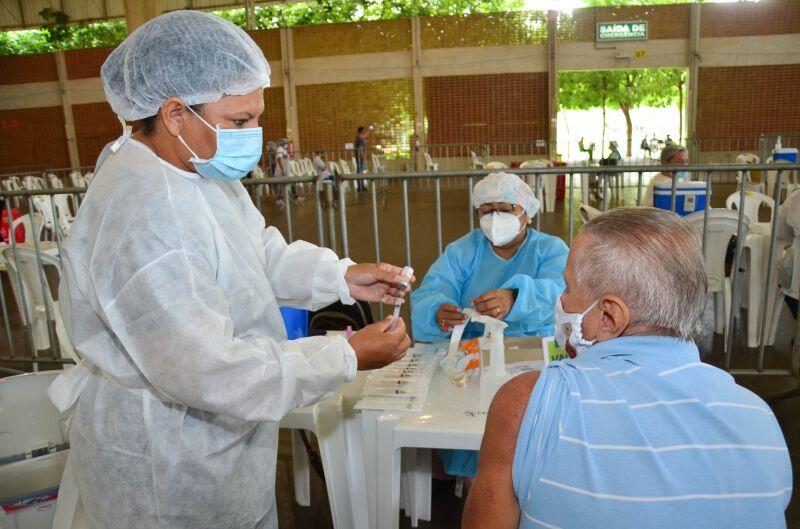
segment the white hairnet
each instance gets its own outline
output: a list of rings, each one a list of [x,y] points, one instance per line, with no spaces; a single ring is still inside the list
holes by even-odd
[[[518,204],[523,208],[529,217],[533,217],[539,210],[540,204],[529,185],[524,182],[518,175],[501,172],[490,174],[478,182],[474,187],[472,198],[473,207],[478,208],[483,204],[499,202]]]
[[[180,10],[161,15],[141,26],[125,39],[110,55],[101,68],[101,75],[106,96],[114,112],[127,121],[133,121],[156,115],[165,100],[171,97],[179,97],[190,105],[215,102],[225,95],[242,95],[269,86],[270,68],[261,50],[249,35],[232,23],[213,15],[198,11]]]

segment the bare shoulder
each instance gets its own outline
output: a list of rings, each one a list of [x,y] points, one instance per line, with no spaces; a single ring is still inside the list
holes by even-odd
[[[528,372],[520,375],[510,380],[499,389],[493,400],[488,413],[482,453],[484,447],[493,451],[504,460],[513,455],[514,443],[508,443],[509,439],[516,439],[533,389],[539,377],[540,372]]]

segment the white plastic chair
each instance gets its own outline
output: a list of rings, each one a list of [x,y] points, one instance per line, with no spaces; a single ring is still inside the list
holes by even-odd
[[[470,151],[471,162],[472,164],[472,169],[475,170],[484,168],[484,163],[480,161],[479,160],[477,155],[474,151]]]
[[[729,243],[732,237],[737,235],[738,221],[738,212],[725,209],[708,209],[708,217],[706,241],[704,256],[708,280],[708,292],[714,294],[715,319],[715,333],[725,335],[725,350],[727,350],[732,295],[730,278],[725,275],[725,259]],[[704,221],[704,211],[699,211],[685,217],[702,239]],[[749,220],[746,215],[743,219],[743,237],[746,238],[749,228]]]
[[[16,246],[16,260],[14,247],[9,246],[2,250],[12,284],[18,284],[20,278],[24,289],[25,301],[24,305],[27,310],[27,318],[22,309],[23,305],[18,298],[18,306],[25,322],[30,321],[34,345],[38,351],[50,348],[47,314],[48,309],[53,320],[62,357],[80,360],[68,337],[59,309],[58,301],[53,299],[47,275],[41,273],[38,263],[35,250]],[[40,252],[42,267],[52,267],[57,271],[60,282],[60,258]],[[44,278],[46,291],[42,289],[42,274]]]
[[[753,182],[750,171],[739,171],[737,174],[737,183],[741,183],[742,178],[745,178],[745,185],[747,190],[758,192],[763,194],[765,186],[763,182]],[[756,155],[751,153],[743,153],[736,156],[736,164],[757,164],[760,162],[760,158]]]
[[[775,341],[782,308],[785,304],[783,300],[787,297],[800,301],[800,237],[796,237],[793,242],[792,248],[793,254],[793,263],[791,285],[786,285],[778,284],[777,294],[769,315],[769,328],[768,339],[766,345],[773,345]],[[794,344],[794,350],[792,356],[792,372],[797,373],[800,368],[800,331],[800,317],[798,317],[795,329]]]
[[[508,169],[508,165],[502,162],[498,161],[491,161],[489,162],[484,164],[484,169],[487,170],[493,171],[497,170]]]
[[[17,461],[0,465],[0,498],[31,497],[31,502],[45,500],[34,508],[0,514],[3,526],[10,528],[43,529],[52,527],[56,504],[50,491],[59,486],[69,451],[67,447],[67,424],[69,413],[58,411],[46,395],[47,388],[62,371],[44,371],[13,376],[0,380],[0,457]]]
[[[25,189],[32,190],[37,190],[47,188],[43,177],[29,175],[24,177],[22,182]]]
[[[545,212],[551,212],[555,211],[556,190],[556,181],[557,175],[553,174],[541,175],[541,188],[539,192],[538,198]],[[537,159],[535,160],[525,161],[520,164],[520,168],[536,168],[553,167],[552,161],[545,159]],[[527,182],[535,194],[536,188],[535,175],[527,175]]]
[[[602,211],[596,208],[590,206],[586,204],[581,204],[579,208],[579,213],[584,223],[588,222],[592,219],[603,213]]]
[[[380,159],[378,155],[372,153],[371,157],[373,169],[373,173],[384,173],[387,169]]]
[[[439,164],[434,162],[432,158],[428,152],[423,153],[424,157],[426,166],[426,171],[434,171],[434,172],[439,170]]]
[[[763,204],[769,209],[769,218],[772,219],[775,206],[775,202],[773,198],[758,192],[752,191],[745,191],[746,195],[744,213],[749,220],[751,226],[759,223],[759,211]],[[730,210],[738,211],[740,203],[740,192],[736,191],[726,198],[725,207]],[[761,223],[765,225],[770,223]]]

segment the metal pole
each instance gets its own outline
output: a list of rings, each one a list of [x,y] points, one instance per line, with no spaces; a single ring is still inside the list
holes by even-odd
[[[637,206],[641,206],[642,196],[643,176],[643,172],[638,172],[637,195]]]
[[[315,196],[315,205],[317,226],[318,246],[324,246],[325,244],[324,238],[323,219],[321,200],[320,196],[322,192],[322,186],[321,181],[318,177],[314,182]]]
[[[50,342],[51,356],[55,358],[54,352],[59,352],[59,357],[61,356],[54,330],[54,321],[50,304],[50,293],[44,270],[44,265],[41,256],[40,244],[38,238],[34,237],[34,249],[36,257],[36,264],[39,277],[45,311],[47,329]],[[35,234],[37,231],[34,217],[31,215],[31,224],[32,230]],[[31,195],[26,200],[29,211],[33,211]],[[54,235],[58,224],[57,218],[52,218]],[[52,204],[53,196],[48,196]]]
[[[15,237],[12,230],[10,237],[11,244],[14,260],[20,299],[23,319],[32,357],[37,357],[38,353],[33,340],[31,315],[28,310],[24,286],[22,280],[17,252],[17,246]],[[13,225],[10,201],[6,200],[7,215],[10,225]],[[30,210],[29,214],[32,221],[34,213]],[[38,364],[34,363],[34,369],[38,371]],[[34,233],[30,236],[35,238],[35,230],[31,229]]]
[[[739,302],[738,287],[739,269],[743,239],[744,235],[743,230],[746,191],[745,193],[745,179],[741,179],[740,184],[740,201],[738,213],[737,230],[737,237],[734,256],[733,267],[733,271],[731,283],[731,303],[730,308],[731,312],[728,322],[728,330],[726,342],[725,363],[726,370],[730,369],[733,342],[734,326]]]
[[[435,209],[436,215],[437,237],[437,247],[438,255],[442,255],[442,228],[441,205],[440,180],[437,176],[435,179]]]
[[[474,215],[472,203],[473,181],[473,177],[469,176],[468,179],[468,204],[469,222],[469,226],[470,232],[474,230]]]
[[[573,203],[574,181],[574,174],[570,172],[569,177],[569,185],[568,208],[568,214],[569,236],[569,244],[571,247],[574,237],[574,219],[573,210],[574,206]]]
[[[767,317],[770,306],[770,292],[772,287],[773,273],[773,264],[775,256],[777,235],[778,211],[781,198],[782,187],[783,171],[779,170],[777,174],[775,192],[775,202],[776,206],[773,210],[773,214],[767,265],[767,274],[766,278],[760,326],[760,335],[757,371],[762,373],[764,363],[765,347],[770,329],[767,328]],[[751,305],[750,310],[754,310]],[[776,314],[771,317],[775,318]],[[749,301],[753,304],[753,300]]]
[[[536,172],[535,177],[536,198],[540,200],[542,189],[542,175]],[[541,217],[542,213],[541,209],[544,204],[540,204],[540,209],[537,213],[536,218],[536,227],[537,231],[541,231]]]
[[[334,253],[338,253],[337,248],[337,241],[335,229],[334,198],[333,189],[334,191],[334,183],[330,181],[326,181],[324,184],[325,187],[326,201],[328,205],[327,215],[328,227],[328,238],[330,246]]]
[[[381,263],[380,245],[379,228],[378,219],[377,202],[376,187],[378,183],[378,180],[372,180],[369,182],[370,186],[372,207],[373,233],[375,249],[375,263]],[[383,319],[384,315],[383,303],[378,303],[380,319]]]
[[[670,210],[675,213],[676,210],[676,202],[677,182],[677,178],[674,173],[672,177],[671,198],[671,203]]]
[[[284,185],[284,199],[286,210],[287,234],[289,243],[293,242],[292,224],[291,215],[291,202],[290,198],[289,185]]]
[[[411,255],[410,232],[408,197],[408,188],[407,184],[408,182],[405,178],[403,181],[403,207],[404,219],[405,235],[406,257],[406,264],[411,266]]]
[[[342,181],[339,186],[340,221],[341,225],[341,237],[343,248],[344,257],[349,257],[349,249],[347,233],[347,223],[345,205],[344,186]]]
[[[708,221],[711,202],[711,172],[707,170],[706,175],[706,202],[704,212],[703,230],[702,239],[702,250],[705,259],[706,251],[707,237]]]
[[[608,175],[604,173],[602,175],[603,182],[602,201],[602,211],[607,211],[608,207]]]

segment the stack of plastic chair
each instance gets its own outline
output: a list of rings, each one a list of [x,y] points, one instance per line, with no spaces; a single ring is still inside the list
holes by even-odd
[[[426,166],[426,171],[432,171],[434,172],[439,170],[439,163],[434,162],[432,158],[428,152],[423,153],[424,157]]]
[[[765,186],[764,182],[753,182],[750,171],[741,171],[737,173],[737,183],[741,183],[742,178],[744,178],[746,183],[746,190],[753,191],[764,194]],[[736,156],[736,164],[757,164],[761,161],[757,155],[750,153],[743,153]]]
[[[20,309],[25,323],[30,322],[34,345],[37,350],[51,349],[48,311],[53,324],[55,333],[62,356],[78,360],[77,356],[69,340],[60,314],[58,301],[53,299],[51,288],[44,269],[40,268],[35,250],[18,246],[16,250],[12,247],[3,248],[2,253],[6,261],[11,281],[13,286],[21,281],[25,297],[25,301],[18,306],[26,308],[27,315]],[[60,259],[49,254],[40,252],[42,267],[52,267],[58,274],[60,281]],[[47,288],[43,289],[42,277]]]
[[[800,300],[800,237],[794,239],[792,247],[793,257],[793,264],[791,280],[791,284],[787,285],[781,284],[778,277],[777,292],[772,292],[775,296],[774,303],[769,314],[768,325],[768,332],[764,333],[767,339],[766,345],[773,345],[776,339],[777,329],[783,307],[785,306],[784,299],[788,297],[796,300]],[[798,317],[795,329],[792,359],[792,370],[796,375],[800,369],[800,317]]]
[[[541,175],[541,188],[538,194],[538,198],[543,207],[545,212],[551,212],[555,211],[556,190],[556,182],[557,174],[548,175]],[[552,167],[553,163],[549,160],[545,159],[535,159],[537,160],[526,161],[520,164],[519,168],[535,168]],[[536,192],[536,180],[535,175],[528,175],[527,182],[533,191]]]
[[[750,191],[746,191],[744,214],[748,219],[751,231],[757,226],[766,233],[769,233],[771,226],[771,222],[759,223],[759,211],[762,206],[766,206],[769,210],[769,214],[768,218],[772,219],[775,206],[775,202],[773,198],[758,192]],[[727,197],[725,204],[726,209],[737,211],[740,207],[740,201],[741,197],[740,192],[735,192]]]
[[[737,235],[738,221],[738,212],[725,209],[708,209],[708,216],[706,242],[704,257],[708,279],[708,292],[714,294],[715,321],[715,333],[724,335],[726,353],[728,341],[730,314],[732,301],[731,280],[725,273],[725,260],[730,239]],[[705,212],[700,210],[685,217],[702,239]],[[749,230],[749,219],[745,216],[743,220],[743,237],[746,237]]]
[[[86,184],[86,186],[90,185],[92,181],[94,176],[94,172],[86,172],[88,173],[84,173],[83,178]]]
[[[0,379],[0,473],[0,502],[4,506],[0,511],[0,526],[7,528],[48,529],[52,528],[58,490],[68,453],[67,432],[68,412],[61,413],[52,404],[46,394],[47,389],[61,370],[25,374]]]
[[[378,155],[372,153],[371,157],[372,163],[372,172],[377,174],[386,172],[386,168],[384,164],[380,159]]]
[[[480,161],[479,160],[477,155],[474,151],[470,151],[470,155],[471,159],[472,167],[473,170],[483,169],[484,167],[484,163]]]
[[[32,190],[41,190],[46,188],[45,179],[39,176],[28,175],[23,178],[23,185],[25,189]]]
[[[2,183],[3,188],[7,191],[16,191],[24,189],[22,182],[19,177],[15,176],[11,176],[3,180]],[[15,208],[19,208],[20,202],[19,197],[13,197],[13,204]]]
[[[484,170],[494,171],[508,169],[508,165],[502,162],[498,161],[491,161],[484,164]]]

